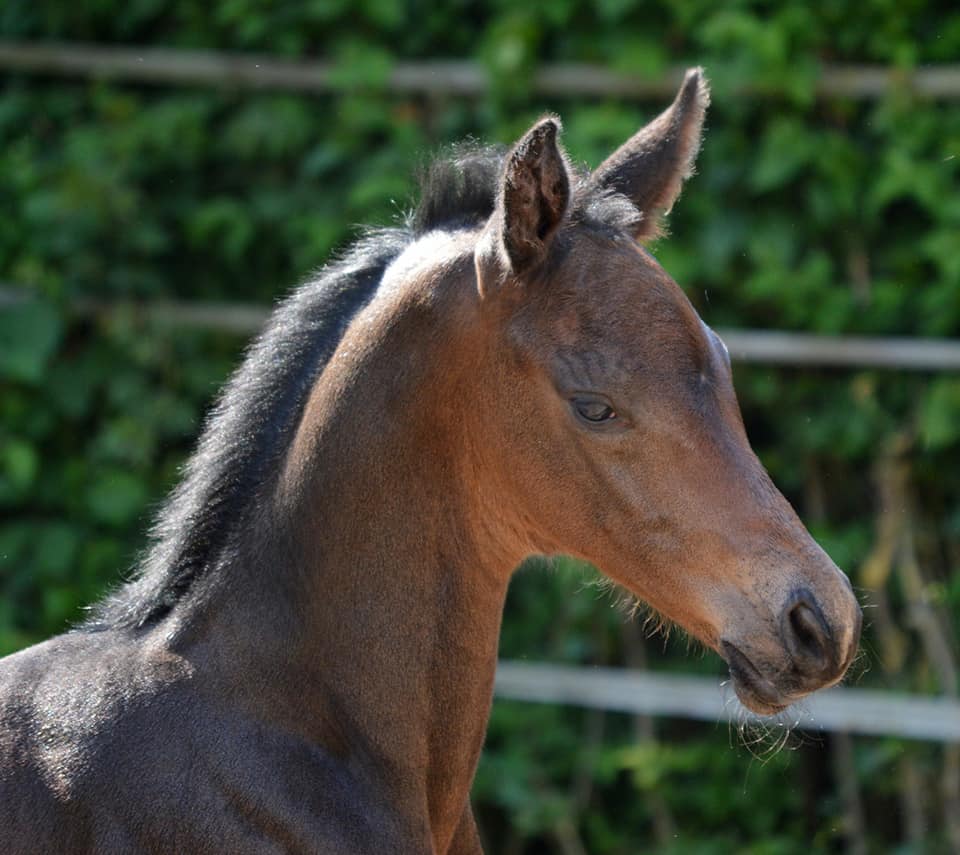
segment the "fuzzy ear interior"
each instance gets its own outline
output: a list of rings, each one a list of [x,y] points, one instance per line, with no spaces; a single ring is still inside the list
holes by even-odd
[[[497,208],[499,217],[502,244],[513,273],[520,274],[535,266],[545,258],[550,239],[565,216],[570,199],[570,176],[565,157],[558,144],[559,120],[549,117],[539,121],[516,143],[506,159]]]
[[[696,156],[700,148],[704,116],[710,100],[708,83],[699,67],[687,71],[682,85],[672,105],[632,137],[604,161],[592,174],[590,182],[594,187],[614,191],[628,197],[642,214],[635,236],[638,240],[652,239],[660,234],[662,220],[672,207],[681,190],[684,180],[693,174]]]

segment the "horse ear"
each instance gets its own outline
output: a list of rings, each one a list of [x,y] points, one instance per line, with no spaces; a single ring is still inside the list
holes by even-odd
[[[506,158],[497,204],[500,238],[513,274],[520,274],[535,266],[545,258],[551,237],[564,218],[570,199],[570,177],[565,157],[557,142],[560,121],[549,116],[537,122],[515,145]]]
[[[680,193],[683,181],[693,174],[695,159],[700,147],[702,127],[706,109],[709,104],[709,88],[700,67],[687,71],[682,85],[672,105],[615,151],[591,176],[591,187],[615,191],[628,197],[643,215],[634,234],[639,241],[660,235],[660,221],[669,211]]]

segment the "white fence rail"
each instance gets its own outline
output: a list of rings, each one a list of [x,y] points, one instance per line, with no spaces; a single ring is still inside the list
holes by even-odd
[[[875,368],[928,371],[960,371],[960,341],[953,339],[924,339],[901,337],[829,336],[794,332],[718,329],[735,361],[763,364],[853,368]],[[81,315],[96,316],[125,312],[151,323],[177,327],[202,328],[245,335],[253,334],[261,328],[270,311],[268,307],[248,304],[162,301],[142,302],[106,301],[84,298],[74,302],[72,308]],[[0,308],[30,298],[28,290],[16,286],[0,284]]]
[[[192,85],[318,93],[344,91],[357,85],[344,77],[333,63],[316,60],[287,60],[269,56],[211,51],[76,43],[0,42],[0,68],[23,73],[103,79],[158,85]],[[893,90],[908,91],[921,97],[960,99],[960,65],[948,64],[908,69],[871,65],[830,64],[823,67],[813,86],[819,97],[879,98]],[[654,77],[618,73],[601,66],[575,63],[554,63],[541,66],[533,72],[530,86],[536,94],[551,97],[612,97],[660,99],[673,96],[684,72],[678,67]],[[381,86],[395,93],[440,96],[475,96],[484,94],[490,87],[490,72],[474,61],[395,62]],[[741,85],[738,94],[768,93],[767,83]]]
[[[726,342],[733,360],[760,364],[855,368],[875,368],[930,371],[960,371],[960,341],[891,337],[824,336],[793,332],[717,329],[718,333]],[[149,322],[173,326],[211,329],[245,335],[253,334],[260,329],[269,313],[268,307],[245,304],[158,301],[147,303],[106,302],[86,299],[75,302],[74,307],[79,313],[93,316],[121,311],[126,311]],[[25,298],[25,291],[11,287],[0,287],[0,306]]]
[[[881,368],[915,370],[960,370],[960,341],[893,337],[828,336],[794,332],[719,329],[718,333],[727,345],[733,360],[746,362],[795,365]]]
[[[639,715],[678,717],[713,722],[763,721],[748,712],[738,703],[732,690],[716,679],[660,673],[502,661],[498,668],[495,687],[497,697],[510,700],[571,705]],[[814,694],[778,719],[800,729],[891,736],[914,740],[960,742],[960,701],[951,698],[902,695],[872,690],[840,687]]]

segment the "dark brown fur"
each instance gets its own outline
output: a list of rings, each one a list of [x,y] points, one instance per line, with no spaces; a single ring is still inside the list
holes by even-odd
[[[550,118],[535,125],[504,160],[489,205],[464,202],[445,228],[417,227],[409,239],[381,238],[391,247],[342,281],[341,316],[312,320],[309,295],[288,302],[230,386],[180,489],[164,512],[141,578],[112,597],[88,626],[9,657],[0,664],[0,848],[1,852],[160,852],[477,853],[480,848],[468,798],[490,708],[501,613],[511,572],[529,553],[568,553],[587,559],[727,658],[742,700],[767,713],[841,677],[856,648],[860,613],[846,580],[810,537],[751,452],[740,419],[725,351],[674,283],[633,238],[650,234],[692,167],[707,96],[701,74],[692,72],[673,106],[587,179],[571,174]],[[609,399],[616,416],[596,425],[577,414],[584,395]]]

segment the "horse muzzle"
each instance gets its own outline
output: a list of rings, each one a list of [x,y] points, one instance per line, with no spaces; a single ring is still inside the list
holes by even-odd
[[[746,631],[740,638],[720,641],[720,651],[728,665],[735,691],[743,705],[757,714],[774,715],[813,691],[834,685],[842,679],[856,654],[862,622],[862,612],[848,584],[844,593],[830,610],[824,608],[809,588],[799,587],[792,591],[774,624],[773,638],[761,646],[752,643]]]

